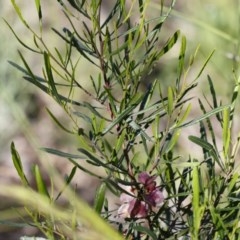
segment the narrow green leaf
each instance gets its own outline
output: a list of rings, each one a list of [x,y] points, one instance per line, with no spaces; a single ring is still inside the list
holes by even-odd
[[[240,75],[237,80],[236,81],[236,82],[233,93],[231,101],[230,115],[230,119],[229,126],[231,129],[232,125],[233,119],[235,108],[235,107],[239,93],[240,83]]]
[[[90,117],[85,114],[81,112],[73,112],[73,114],[81,118],[87,122],[87,123],[91,123],[91,121],[92,121]]]
[[[210,60],[215,51],[214,49],[208,57],[204,64],[200,70],[196,78],[194,79],[196,80],[200,77],[203,71]]]
[[[99,113],[96,109],[98,108],[96,107],[95,107],[89,103],[87,102],[83,102],[84,106],[85,107],[89,109],[92,113],[102,119],[107,120],[105,121],[111,122],[111,120],[107,118],[103,115]]]
[[[121,4],[120,6],[119,2],[116,2],[114,6],[110,12],[111,13],[107,13],[109,14],[106,18],[104,22],[102,23],[101,28],[102,30],[110,21],[111,23],[111,21],[114,17],[114,15],[118,12],[120,16],[121,11],[119,11],[119,8],[121,8]]]
[[[148,88],[148,89],[145,95],[144,96],[143,100],[141,102],[138,113],[145,109],[148,105],[148,104],[151,99],[153,95],[153,93],[157,85],[157,80],[155,80]],[[142,114],[138,114],[137,116],[137,120],[141,120],[143,118],[144,114],[143,112]]]
[[[181,45],[178,61],[178,68],[177,73],[178,71],[177,76],[178,74],[176,85],[177,85],[177,89],[179,89],[180,80],[184,69],[185,56],[186,48],[186,37],[184,36],[182,36],[182,40]]]
[[[84,4],[85,0],[80,2],[81,1],[69,0],[68,1],[71,5],[71,6],[82,14],[86,17],[89,17],[82,8],[82,7]]]
[[[47,107],[46,109],[47,111],[50,116],[54,121],[60,128],[68,133],[73,134],[75,133],[71,131],[64,127],[58,120],[51,112]]]
[[[104,183],[102,183],[98,188],[96,192],[96,193],[94,201],[94,207],[95,211],[99,214],[101,214],[102,208],[104,204],[106,189],[106,184]]]
[[[147,107],[146,107],[143,109],[133,113],[132,116],[144,115],[142,114],[152,111],[156,111],[158,112],[163,110],[164,112],[165,110],[164,106],[167,104],[167,98],[164,99],[159,101],[158,101],[151,105]]]
[[[47,81],[43,78],[33,74],[26,61],[24,60],[26,59],[22,59],[24,63],[24,64],[26,67],[26,69],[25,69],[19,65],[11,61],[9,61],[7,62],[21,72],[27,75],[27,76],[24,77],[24,79],[32,83],[33,83],[33,78],[35,82],[36,81],[40,83],[47,83]],[[67,87],[71,86],[69,84],[57,83],[55,83],[58,86]],[[19,53],[21,58],[23,57],[19,51]],[[74,84],[73,87],[74,87],[78,86]]]
[[[209,208],[213,222],[218,229],[223,229],[224,233],[225,232],[229,231],[226,229],[226,225],[223,221],[221,216],[218,211],[219,211],[218,209],[212,206],[209,207]],[[224,211],[226,210],[225,208]]]
[[[160,119],[159,115],[157,115],[154,122],[153,122],[152,126],[152,130],[154,138],[156,141],[157,144],[157,140],[158,141],[160,137],[159,138],[160,134],[159,135],[160,131]]]
[[[131,126],[135,131],[140,133],[142,136],[144,138],[149,141],[152,141],[151,137],[149,137],[145,131],[141,128],[141,126],[134,121],[126,121],[130,124],[128,125]]]
[[[163,55],[169,51],[175,44],[177,41],[180,34],[180,31],[176,31],[171,38],[169,38],[167,42],[165,44],[162,50],[158,53],[158,57],[157,58],[161,57]]]
[[[229,128],[230,122],[230,116],[229,109],[224,109],[223,114],[223,127],[222,131],[223,145],[224,155],[226,159],[228,157],[228,153],[230,144],[231,133],[230,131],[231,129]]]
[[[27,186],[28,185],[29,185],[28,181],[24,173],[22,164],[20,156],[15,147],[14,142],[12,142],[11,145],[11,153],[14,166],[17,171],[18,174],[23,184]]]
[[[213,146],[211,144],[204,140],[198,137],[194,136],[189,136],[189,140],[190,140],[203,148],[209,151],[212,151],[213,150]]]
[[[208,79],[210,91],[212,97],[213,107],[215,110],[218,106],[216,92],[211,78],[208,74]],[[221,122],[221,118],[218,112],[216,115],[217,119]]]
[[[79,148],[78,151],[79,151],[85,155],[91,160],[98,165],[102,166],[106,165],[101,161],[95,156],[90,152],[85,149],[81,148]]]
[[[184,113],[181,118],[180,117],[176,124],[176,127],[180,126],[186,119],[188,116],[191,110],[191,103],[189,103]]]
[[[136,225],[132,227],[134,229],[139,232],[141,232],[147,235],[152,239],[150,240],[158,240],[158,238],[155,233],[148,228],[145,227],[140,225]]]
[[[240,133],[238,133],[237,139],[235,143],[232,148],[231,156],[230,160],[231,162],[235,162],[236,157],[238,156],[240,144]]]
[[[121,150],[125,139],[127,135],[126,129],[123,129],[120,135],[119,137],[118,135],[118,137],[115,149],[117,154],[120,150]]]
[[[55,47],[54,49],[62,65],[63,65],[67,66],[67,62],[66,64],[63,58],[62,53],[60,53],[60,51]],[[68,59],[65,61],[68,62],[67,60],[70,60]],[[71,50],[71,47],[70,48]],[[66,54],[67,56],[67,53]]]
[[[195,143],[204,149],[206,149],[213,158],[219,165],[223,171],[224,173],[224,169],[223,166],[221,162],[220,155],[219,157],[218,153],[213,146],[213,145],[202,139],[198,137],[194,136],[188,136],[189,140]]]
[[[37,9],[38,15],[40,22],[42,20],[42,16],[41,5],[40,0],[35,0],[36,9]]]
[[[111,124],[109,124],[109,126],[105,128],[101,134],[104,135],[108,132],[115,126],[119,123],[131,113],[141,101],[144,95],[140,95],[142,96],[138,96],[138,97],[135,101],[131,103],[129,107],[128,107],[116,117],[114,121],[113,120]]]
[[[185,167],[182,172],[177,167],[176,171],[179,177],[180,181],[180,183],[178,189],[178,207],[180,207],[183,201],[189,196],[188,192],[190,192],[190,183],[189,179],[191,179],[191,177],[190,175],[192,171],[192,168],[190,167]],[[190,160],[189,161],[190,163]]]
[[[21,11],[19,7],[16,3],[15,0],[11,0],[11,2],[18,16],[24,25],[29,29],[30,29],[30,28],[26,21],[23,17]]]
[[[200,229],[201,218],[200,214],[199,203],[200,194],[199,185],[199,171],[197,166],[193,168],[192,173],[192,184],[193,198],[192,202],[193,210],[193,234],[194,238],[192,239],[197,239],[198,233]]]
[[[174,103],[173,105],[174,99],[174,95],[173,90],[169,85],[168,90],[168,105],[167,110],[169,115],[171,115],[173,111],[173,109]]]
[[[14,35],[17,40],[22,46],[31,51],[38,54],[41,54],[41,51],[36,50],[30,47],[21,40],[13,29],[8,22],[4,19],[3,19],[10,29],[11,31]]]
[[[82,171],[90,175],[91,176],[93,176],[100,179],[102,178],[100,177],[95,173],[97,172],[92,172],[86,168],[76,162],[76,160],[69,158],[67,159],[75,166]]]
[[[56,88],[56,84],[55,84],[52,72],[52,67],[50,62],[50,58],[47,52],[44,52],[44,59],[45,67],[48,79],[48,82],[51,89],[51,93],[53,98],[61,105],[61,99],[60,99]]]
[[[216,150],[217,148],[216,139],[212,124],[209,117],[208,119],[207,117],[206,121],[208,129],[209,133],[210,131],[212,141],[214,146],[215,146]],[[206,140],[207,138],[207,130],[203,123],[201,122],[200,121],[201,137],[201,138]],[[201,100],[200,99],[198,100],[200,107],[200,108],[205,115],[207,111],[206,110]],[[218,113],[216,113],[216,118],[219,118],[220,120],[220,114]],[[221,122],[222,124],[222,121]],[[206,161],[206,158],[205,159]]]
[[[38,192],[47,197],[50,198],[50,196],[48,192],[47,188],[44,182],[40,171],[38,165],[35,165],[34,169],[34,173],[37,186]]]
[[[67,158],[80,159],[84,159],[85,157],[80,155],[67,153],[65,152],[60,151],[55,149],[49,148],[39,148],[43,151],[57,156]]]
[[[171,139],[168,141],[164,151],[165,152],[167,153],[170,152],[177,143],[178,140],[181,132],[181,129],[179,129],[175,131],[172,135]]]
[[[179,128],[188,127],[196,124],[211,116],[216,114],[224,110],[225,109],[229,108],[231,106],[229,103],[228,105],[222,106],[219,107],[208,112],[200,117],[190,121],[181,125],[176,127],[177,126],[174,126],[170,129]]]
[[[75,175],[77,168],[77,166],[74,166],[71,171],[71,172],[67,178],[66,177],[66,182],[68,186],[70,184],[72,180]]]
[[[77,168],[76,164],[72,169],[70,175],[66,177],[68,178],[65,179],[66,184],[63,188],[59,193],[56,198],[55,201],[61,196],[63,192],[66,188],[71,182],[73,178],[75,175]]]
[[[228,187],[228,191],[230,194],[228,195],[231,195],[231,193],[234,187],[235,189],[236,185],[237,183],[238,185],[239,177],[239,173],[236,172],[232,175],[231,180],[229,183]]]

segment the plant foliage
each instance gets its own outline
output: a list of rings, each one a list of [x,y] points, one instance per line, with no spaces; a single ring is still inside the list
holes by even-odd
[[[35,1],[39,26],[38,30],[33,29],[25,18],[16,2],[11,0],[16,13],[33,38],[33,46],[24,43],[12,27],[5,21],[21,45],[42,59],[42,75],[35,74],[31,65],[19,50],[21,64],[9,61],[12,66],[23,73],[23,78],[53,98],[62,108],[71,121],[71,127],[65,125],[48,109],[49,116],[61,129],[75,138],[78,146],[73,154],[57,149],[41,148],[44,152],[65,158],[72,166],[72,170],[65,180],[64,187],[50,191],[49,186],[44,182],[40,168],[36,165],[33,169],[36,185],[36,190],[30,185],[23,168],[20,157],[13,142],[11,148],[13,162],[23,185],[20,192],[15,188],[13,196],[26,206],[26,210],[34,225],[42,231],[48,239],[235,239],[239,239],[239,176],[236,165],[240,138],[233,135],[234,112],[237,101],[240,81],[237,77],[230,104],[219,103],[211,76],[207,79],[212,99],[197,99],[202,114],[196,117],[191,117],[191,109],[194,103],[194,95],[190,95],[198,86],[198,82],[213,53],[199,66],[195,76],[188,77],[188,73],[194,64],[197,52],[188,58],[187,49],[187,38],[178,30],[173,30],[167,38],[163,28],[175,5],[174,0],[168,4],[163,1],[153,5],[150,1],[133,1],[117,0],[112,2],[110,11],[104,14],[102,1],[58,0],[59,4],[68,22],[62,29],[51,28],[62,45],[61,49],[49,47],[44,37],[44,14],[40,0]],[[76,171],[83,171],[99,179],[101,183],[96,194],[93,211],[75,195],[71,183]],[[163,57],[178,46],[179,50],[176,68],[175,79],[164,79],[152,74]],[[188,157],[181,157],[179,150],[179,139],[184,128],[199,127],[199,134],[187,138],[202,149],[202,155],[197,157],[191,152],[187,153]],[[111,191],[115,196],[125,199],[119,209],[109,209],[107,191]],[[90,70],[87,80],[81,76],[81,61],[86,61]],[[57,201],[63,197],[69,205],[63,212]],[[216,137],[216,125],[222,130],[221,144]],[[95,171],[96,167],[104,171],[105,175],[100,175]],[[114,231],[107,223],[114,224]],[[31,199],[38,199],[37,203]],[[24,198],[24,193],[29,199]],[[55,178],[51,176],[54,183]]]

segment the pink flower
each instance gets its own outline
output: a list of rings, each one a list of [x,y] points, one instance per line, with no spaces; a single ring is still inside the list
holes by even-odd
[[[122,218],[142,218],[146,217],[149,213],[150,211],[158,209],[161,205],[161,204],[164,200],[164,197],[162,193],[158,187],[156,187],[156,176],[150,176],[147,172],[143,172],[139,174],[138,178],[139,188],[131,187],[127,187],[127,189],[126,189],[129,193],[130,194],[122,193],[120,196],[121,205],[118,210],[118,215]]]
[[[139,174],[138,179],[141,184],[143,184],[143,197],[144,201],[148,204],[150,208],[153,207],[159,207],[160,204],[164,201],[164,197],[162,193],[156,185],[156,180],[155,182],[156,176],[151,176],[145,172],[143,172]]]

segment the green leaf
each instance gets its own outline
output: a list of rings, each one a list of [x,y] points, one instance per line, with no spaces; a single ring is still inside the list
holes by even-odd
[[[52,72],[52,66],[51,66],[49,54],[46,52],[44,52],[44,59],[45,67],[47,75],[49,85],[51,89],[51,93],[53,98],[61,105],[61,100],[59,96],[56,88],[56,84],[55,84]]]
[[[60,151],[55,149],[49,148],[40,148],[41,150],[54,155],[61,157],[67,158],[80,159],[84,159],[85,157],[80,155],[67,153],[65,152]]]
[[[152,239],[150,240],[158,240],[158,238],[155,233],[148,228],[140,225],[135,225],[137,226],[133,226],[132,228],[137,231],[140,232],[141,232],[147,235]]]
[[[167,42],[165,44],[162,50],[158,53],[158,57],[156,58],[159,58],[167,52],[174,46],[177,41],[180,34],[180,31],[176,31],[171,38],[169,38]]]
[[[213,145],[202,139],[198,137],[194,136],[188,136],[189,140],[195,143],[204,149],[206,149],[213,158],[219,165],[223,171],[224,173],[224,168],[221,162],[219,161],[221,160],[219,154],[218,156],[218,152],[216,150]]]
[[[179,137],[181,132],[181,129],[179,129],[174,132],[173,133],[170,139],[171,140],[166,141],[166,146],[163,148],[165,148],[164,152],[166,153],[170,152],[177,143]]]
[[[23,17],[21,11],[19,7],[16,3],[15,0],[11,0],[11,2],[18,16],[24,25],[29,29],[30,29],[30,28],[26,21]]]
[[[147,109],[148,104],[152,97],[155,89],[157,85],[157,80],[153,80],[155,81],[149,86],[147,91],[145,95],[144,96],[143,100],[141,102],[139,109],[137,117],[137,120],[141,120],[143,118],[144,114],[144,112],[140,114],[139,113],[140,112],[145,110],[146,107]]]
[[[229,150],[231,137],[230,120],[230,114],[229,109],[225,109],[223,112],[223,127],[222,132],[223,146],[224,154],[225,158],[228,158],[228,154]]]
[[[47,188],[44,182],[40,171],[38,165],[35,165],[34,169],[34,173],[37,186],[38,192],[45,196],[48,196],[46,197],[50,198],[50,196],[48,192]]]
[[[47,111],[50,116],[59,127],[66,132],[72,134],[73,134],[75,133],[71,131],[64,127],[58,120],[51,112],[47,107],[46,109]]]
[[[198,233],[200,229],[201,219],[201,215],[199,201],[200,196],[199,181],[199,170],[197,166],[194,166],[192,172],[192,180],[193,198],[192,202],[193,210],[193,239],[197,239]]]
[[[236,186],[237,183],[238,185],[239,177],[239,173],[236,173],[236,172],[232,175],[231,180],[229,183],[228,187],[228,191],[230,194],[228,195],[231,195],[231,193]]]
[[[208,79],[210,91],[212,97],[213,107],[215,109],[218,107],[217,98],[215,90],[211,77],[208,75]],[[219,122],[220,121],[221,123],[221,118],[218,112],[216,115],[216,116]]]
[[[36,9],[37,9],[38,15],[40,22],[42,20],[42,16],[41,5],[40,0],[35,0]]]
[[[175,128],[182,128],[191,126],[196,124],[211,116],[216,114],[224,110],[225,109],[229,108],[231,106],[229,103],[228,105],[222,106],[221,106],[210,111],[200,117],[190,121],[181,125],[176,127],[177,126],[173,126],[171,129],[171,130]]]
[[[232,125],[233,119],[235,108],[235,107],[239,93],[240,83],[240,75],[237,80],[236,81],[236,82],[233,93],[231,101],[230,115],[229,119],[230,118],[229,126],[231,129]]]
[[[164,107],[165,105],[166,103],[167,105],[167,98],[163,99],[154,103],[151,105],[141,110],[139,108],[139,111],[133,113],[132,116],[136,116],[137,114],[137,116],[142,115],[148,112],[153,111],[158,112],[163,111],[161,112],[166,112]]]
[[[215,51],[214,49],[208,57],[204,64],[197,75],[198,76],[194,79],[196,80],[200,77],[207,64],[210,60]]]
[[[20,51],[19,54],[26,68],[26,70],[17,64],[13,62],[9,61],[9,63],[20,71],[26,74],[27,76],[22,77],[29,82],[33,84],[49,95],[53,96],[54,95],[52,89],[48,87],[41,83],[42,82],[48,82],[43,79],[39,77],[34,75],[26,61],[21,53]],[[92,112],[101,118],[106,119],[104,120],[110,121],[110,120],[101,115],[96,109],[98,108],[93,106],[87,102],[80,103],[72,99],[69,99],[59,94],[58,95],[58,96],[63,102],[68,103],[75,105],[80,106],[87,108]],[[62,85],[57,83],[53,83],[56,85]]]
[[[173,104],[174,100],[174,95],[173,90],[169,85],[168,90],[168,105],[167,110],[169,115],[171,115],[173,111],[174,102]]]
[[[89,17],[82,8],[82,7],[84,4],[84,3],[86,0],[81,1],[81,2],[78,0],[77,1],[73,0],[68,0],[68,1],[74,9],[75,9],[81,13],[86,17]]]
[[[91,176],[97,177],[97,178],[101,179],[101,177],[100,177],[94,172],[92,172],[86,168],[76,162],[76,160],[69,158],[67,159],[75,166],[82,171],[90,175]]]
[[[126,121],[130,124],[128,125],[131,126],[135,131],[140,133],[143,138],[149,141],[152,141],[151,137],[149,137],[145,131],[141,128],[141,126],[134,121]]]
[[[207,131],[211,132],[210,133],[213,144],[215,147],[216,148],[217,148],[216,139],[212,124],[209,117],[208,119],[207,117],[206,121],[208,129],[208,131],[202,122],[200,122],[201,136],[202,139],[207,139]],[[199,99],[198,101],[201,109],[204,114],[206,114],[206,110],[201,100]],[[218,112],[215,117],[220,119],[220,115]],[[222,121],[221,122],[222,124]],[[205,159],[206,161],[206,158]]]
[[[70,175],[66,177],[68,178],[65,179],[66,184],[63,188],[59,193],[56,198],[55,201],[61,196],[63,192],[66,188],[71,182],[73,178],[75,175],[77,168],[76,164],[72,169]]]
[[[14,166],[17,171],[18,174],[23,184],[27,186],[29,185],[28,181],[24,173],[22,164],[20,156],[15,147],[14,142],[12,142],[11,145],[11,153]]]
[[[72,180],[75,175],[77,168],[77,166],[74,166],[71,171],[71,172],[67,178],[66,177],[66,182],[68,186],[70,184]]]
[[[106,189],[106,184],[104,183],[102,183],[98,188],[96,192],[96,193],[94,201],[94,207],[95,211],[99,214],[101,214],[102,208],[104,204]]]
[[[111,120],[107,118],[103,115],[99,113],[96,109],[98,108],[96,107],[95,107],[89,103],[87,102],[83,102],[83,106],[89,109],[92,113],[100,118],[105,120],[109,122],[111,122]]]
[[[184,113],[181,117],[179,117],[178,121],[177,119],[176,127],[180,126],[186,119],[188,116],[191,110],[191,103],[189,103]]]
[[[124,143],[124,141],[127,135],[127,133],[126,129],[124,129],[120,132],[122,133],[118,136],[117,141],[115,147],[116,153],[117,153],[121,150]]]
[[[85,149],[81,148],[79,148],[78,151],[80,151],[82,153],[95,163],[96,165],[103,166],[105,165],[103,162],[98,159],[98,157],[94,156],[92,153]]]
[[[177,76],[178,74],[176,85],[177,85],[177,89],[179,89],[180,82],[181,78],[184,68],[185,57],[186,47],[186,37],[184,36],[182,36],[181,48],[180,51],[178,61],[179,59],[178,63]]]
[[[7,24],[11,31],[14,35],[20,44],[27,49],[35,53],[41,54],[41,52],[30,47],[21,40],[13,29],[8,22],[4,19],[5,23]]]
[[[139,96],[131,103],[130,103],[129,107],[128,107],[116,117],[114,121],[111,121],[113,122],[109,124],[109,126],[104,129],[101,134],[104,135],[109,132],[112,128],[118,124],[125,118],[130,115],[130,114],[136,107],[141,101],[144,96],[145,95],[141,95]]]

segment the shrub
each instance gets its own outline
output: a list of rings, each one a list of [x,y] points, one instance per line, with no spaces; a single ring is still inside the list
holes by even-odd
[[[32,219],[31,224],[40,229],[48,239],[220,239],[237,239],[239,235],[239,207],[238,186],[239,176],[236,165],[240,137],[235,138],[232,134],[234,111],[238,96],[239,82],[237,76],[230,104],[224,105],[218,100],[211,77],[207,79],[211,96],[204,101],[199,96],[198,103],[202,114],[192,119],[190,115],[194,97],[190,95],[198,86],[198,81],[213,53],[201,65],[194,76],[188,77],[188,73],[195,63],[197,51],[187,58],[187,40],[177,29],[166,33],[162,28],[167,22],[175,1],[168,5],[163,1],[157,4],[146,1],[133,1],[127,6],[128,1],[116,0],[107,14],[103,15],[103,1],[81,1],[75,0],[59,1],[69,27],[64,26],[62,30],[51,28],[62,43],[62,47],[52,49],[44,38],[43,13],[40,0],[35,1],[39,23],[39,31],[31,27],[22,14],[16,2],[12,0],[12,4],[18,16],[33,38],[33,46],[24,43],[10,25],[6,22],[21,45],[43,60],[42,75],[35,74],[31,65],[19,50],[22,65],[10,61],[11,65],[24,74],[23,78],[37,87],[54,99],[62,108],[71,121],[71,129],[65,125],[47,108],[49,115],[58,126],[77,141],[78,147],[74,153],[63,152],[59,149],[41,148],[45,152],[66,158],[73,166],[70,175],[64,180],[53,167],[48,173],[53,186],[48,186],[44,181],[38,165],[34,166],[33,174],[35,178],[37,189],[33,188],[26,177],[19,155],[13,142],[11,146],[13,163],[24,187],[3,187],[0,193],[15,198],[25,206],[27,215]],[[71,183],[76,171],[83,171],[99,179],[101,183],[97,191],[92,209],[77,196]],[[175,79],[168,79],[168,76],[158,77],[154,72],[162,58],[178,43],[179,48],[178,61],[175,67]],[[192,152],[187,152],[188,157],[181,156],[178,149],[182,129],[199,125],[199,134],[187,138],[202,149],[202,154],[196,158]],[[114,209],[109,208],[107,190],[119,198],[121,204]],[[88,80],[81,77],[81,62],[86,60],[90,69]],[[222,130],[221,144],[216,139],[216,126]],[[68,202],[64,208],[57,202],[61,198]],[[104,170],[104,175],[96,173],[95,169]]]

